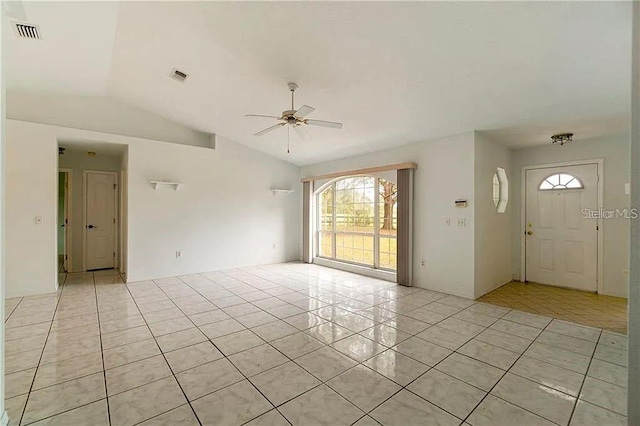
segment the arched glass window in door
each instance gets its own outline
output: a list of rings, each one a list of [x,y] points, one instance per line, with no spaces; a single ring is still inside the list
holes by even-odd
[[[558,173],[549,176],[543,180],[539,186],[539,190],[553,190],[576,189],[583,189],[584,187],[582,183],[579,178],[570,174],[564,173]]]
[[[316,234],[315,255],[319,257],[381,269],[396,270],[397,202],[397,187],[395,183],[379,178],[368,176],[353,176],[339,179],[321,189],[316,195]]]

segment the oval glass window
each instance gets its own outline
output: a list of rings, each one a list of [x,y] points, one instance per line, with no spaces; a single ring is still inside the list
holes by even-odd
[[[498,167],[495,172],[493,178],[493,199],[494,205],[498,213],[505,213],[508,202],[508,181],[507,177],[506,172],[503,168]]]

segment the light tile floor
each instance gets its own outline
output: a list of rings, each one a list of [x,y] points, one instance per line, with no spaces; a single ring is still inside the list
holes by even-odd
[[[481,297],[479,301],[512,308],[531,313],[542,315],[625,334],[627,333],[627,299],[532,283],[511,282]]]
[[[505,308],[310,265],[291,263],[239,269],[123,284],[118,275],[108,271],[69,275],[59,293],[6,300],[6,405],[12,425],[246,425],[462,425],[625,425],[627,336]]]

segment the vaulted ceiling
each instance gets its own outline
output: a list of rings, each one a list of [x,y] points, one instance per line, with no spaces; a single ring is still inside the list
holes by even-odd
[[[41,27],[42,41],[20,40],[7,28],[4,34],[10,51],[4,61],[7,89],[113,97],[205,132],[215,133],[296,164],[307,164],[472,130],[484,130],[511,147],[547,143],[553,131],[574,131],[577,139],[621,132],[628,128],[630,96],[631,2],[368,2],[63,2],[23,2],[26,20]],[[286,154],[286,129],[280,129],[259,138],[252,134],[272,124],[269,119],[245,118],[246,113],[278,114],[289,107],[288,81],[299,83],[295,105],[309,104],[317,109],[310,118],[343,121],[344,129],[308,128],[313,138],[301,142],[293,131],[291,154]],[[190,74],[183,84],[168,77],[174,67]]]

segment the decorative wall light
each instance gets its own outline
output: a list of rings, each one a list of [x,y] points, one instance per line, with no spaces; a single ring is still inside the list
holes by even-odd
[[[561,134],[556,134],[551,136],[552,143],[555,144],[560,144],[560,146],[563,146],[564,144],[572,141],[573,133],[559,133]]]

